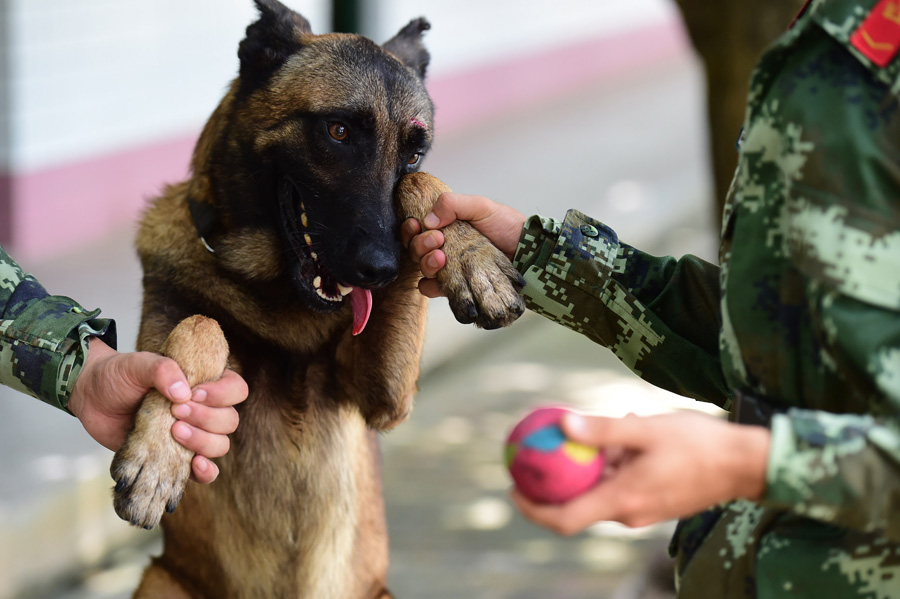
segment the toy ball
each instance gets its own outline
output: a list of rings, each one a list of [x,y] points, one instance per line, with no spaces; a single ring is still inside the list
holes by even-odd
[[[605,461],[603,453],[597,449],[567,440],[560,426],[560,420],[569,410],[559,407],[537,408],[518,423],[509,434],[506,445],[506,464],[518,490],[533,502],[545,504],[560,504],[568,502],[596,485],[602,476]]]

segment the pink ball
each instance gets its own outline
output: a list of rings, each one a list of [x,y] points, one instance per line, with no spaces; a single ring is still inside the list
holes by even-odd
[[[519,422],[509,434],[506,445],[506,464],[519,491],[533,502],[545,504],[560,504],[568,502],[596,485],[602,477],[605,456],[598,449],[573,442],[565,437],[560,426],[560,419],[570,410],[559,407],[546,407],[536,409]]]

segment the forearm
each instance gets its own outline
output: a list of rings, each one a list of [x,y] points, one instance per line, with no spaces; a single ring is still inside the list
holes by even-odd
[[[729,396],[719,365],[717,307],[718,271],[716,267],[691,256],[679,260],[669,257],[654,257],[621,243],[611,229],[575,211],[570,211],[564,222],[533,216],[526,223],[513,261],[528,283],[522,293],[529,308],[611,349],[622,362],[647,381],[677,393],[723,405]]]
[[[99,310],[87,312],[75,301],[63,296],[51,296],[33,277],[24,274],[15,262],[0,248],[0,344],[0,383],[29,394],[61,409],[65,409],[75,381],[85,362],[90,336],[103,336],[108,344],[115,346],[115,329],[113,321],[97,318]]]

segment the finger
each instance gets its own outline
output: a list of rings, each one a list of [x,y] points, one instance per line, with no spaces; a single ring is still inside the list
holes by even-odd
[[[564,536],[571,536],[600,521],[616,520],[614,508],[610,509],[615,503],[615,497],[610,497],[610,493],[600,485],[562,505],[538,504],[530,501],[514,488],[511,493],[511,497],[522,514],[532,522]]]
[[[564,536],[572,536],[598,521],[584,515],[581,510],[573,507],[577,500],[563,505],[548,505],[533,503],[516,490],[514,488],[510,495],[519,510],[525,518],[538,525]]]
[[[192,478],[197,482],[204,484],[212,483],[218,477],[219,470],[216,464],[210,460],[200,455],[195,455],[192,460]]]
[[[404,247],[409,247],[410,240],[421,232],[421,227],[418,221],[413,218],[409,218],[402,223],[400,232],[401,234],[401,240]]]
[[[419,264],[422,274],[427,278],[435,278],[440,270],[443,268],[446,263],[446,256],[442,250],[434,250],[423,257]]]
[[[215,434],[231,434],[236,430],[239,420],[237,411],[232,407],[213,407],[193,402],[188,402],[184,404],[174,404],[171,409],[172,413],[176,418],[204,431]]]
[[[243,378],[234,371],[226,369],[218,380],[198,385],[194,390],[191,400],[215,407],[226,407],[233,406],[242,402],[247,398],[249,390],[247,385]]]
[[[427,231],[418,235],[412,239],[409,245],[410,254],[413,260],[418,262],[429,253],[443,246],[445,239],[443,233],[439,231]]]
[[[122,355],[126,356],[121,362],[126,371],[125,375],[137,386],[143,389],[155,388],[171,401],[176,402],[184,402],[190,400],[191,394],[186,377],[175,361],[160,355],[148,352],[136,352]]]
[[[216,458],[225,455],[228,451],[230,447],[230,442],[227,436],[223,434],[213,434],[192,426],[182,421],[176,421],[172,428],[172,433],[175,439],[185,447],[207,458]]]
[[[418,284],[418,288],[421,294],[429,298],[443,297],[443,294],[440,289],[436,279],[430,278],[422,278]]]
[[[492,211],[494,204],[491,200],[481,196],[468,195],[449,192],[443,192],[432,207],[431,211],[423,220],[424,226],[429,229],[436,229],[446,226],[455,220],[476,221],[487,217]]]
[[[623,418],[612,418],[586,415],[575,412],[569,412],[562,417],[561,426],[566,437],[581,444],[597,447],[604,447],[613,445],[634,449],[644,448],[653,441],[653,437],[648,428],[649,419],[630,415]]]

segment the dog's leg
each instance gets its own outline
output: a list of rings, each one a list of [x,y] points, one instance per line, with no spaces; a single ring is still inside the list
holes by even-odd
[[[415,287],[422,274],[410,259],[405,257],[398,280],[374,294],[377,308],[364,333],[345,342],[339,351],[339,360],[343,370],[342,381],[353,388],[349,395],[357,398],[368,425],[377,430],[387,430],[406,419],[412,406],[425,332],[427,302]],[[446,264],[437,278],[458,321],[486,328],[496,328],[510,324],[524,312],[524,303],[518,293],[523,284],[522,279],[507,257],[468,223],[459,221],[444,228]],[[450,189],[438,179],[426,173],[415,173],[402,178],[397,194],[400,214],[422,220],[440,194]]]
[[[114,495],[114,508],[120,517],[136,526],[151,528],[158,524],[164,510],[173,511],[181,498],[190,475],[192,452],[172,438],[171,429],[175,421],[171,413],[171,403],[157,391],[151,391],[145,398],[136,416],[135,423],[124,444],[115,455],[110,470],[116,485]],[[217,321],[201,316],[193,316],[181,321],[172,331],[160,351],[165,355],[175,360],[183,370],[191,387],[219,378],[224,370],[228,355],[228,347]]]
[[[481,328],[490,329],[507,326],[517,319],[524,311],[524,303],[518,292],[525,282],[506,256],[470,224],[462,221],[457,221],[442,229],[445,239],[443,250],[447,258],[445,267],[439,271],[437,279],[443,293],[447,296],[452,311],[459,322],[474,323]],[[427,173],[415,173],[406,176],[401,182],[398,193],[401,215],[421,220],[425,217],[440,194],[450,190],[443,182]]]

